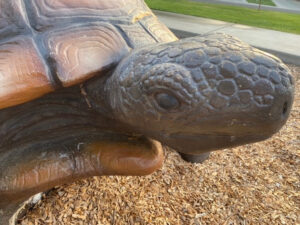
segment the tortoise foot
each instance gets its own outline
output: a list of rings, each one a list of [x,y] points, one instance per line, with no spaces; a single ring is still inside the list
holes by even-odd
[[[207,153],[203,153],[199,155],[193,155],[189,154],[181,153],[180,154],[183,160],[184,160],[191,163],[202,163],[209,158],[210,152],[205,152]]]

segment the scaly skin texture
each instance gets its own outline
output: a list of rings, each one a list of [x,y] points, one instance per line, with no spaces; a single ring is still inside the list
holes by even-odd
[[[151,46],[136,50],[122,62],[112,77],[108,80],[107,91],[115,117],[128,124],[141,132],[147,128],[145,132],[150,135],[182,152],[196,154],[205,151],[223,148],[264,139],[277,131],[285,123],[292,105],[293,91],[293,79],[287,67],[277,58],[254,48],[230,36],[222,34],[211,34],[211,35],[189,38],[167,44],[161,44],[157,46]],[[181,148],[180,143],[174,139],[188,139]],[[194,142],[190,147],[188,142]]]

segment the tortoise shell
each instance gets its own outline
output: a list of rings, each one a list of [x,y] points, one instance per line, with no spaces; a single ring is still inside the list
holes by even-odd
[[[114,66],[133,49],[148,44],[160,42],[169,42],[177,39],[167,27],[161,24],[142,0],[112,0],[108,1],[94,0],[85,1],[79,0],[28,0],[24,1],[10,0],[0,0],[0,109],[24,103],[54,91],[59,88],[78,84],[94,76],[99,75]]]

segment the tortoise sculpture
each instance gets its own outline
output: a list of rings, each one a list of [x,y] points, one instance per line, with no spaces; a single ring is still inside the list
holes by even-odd
[[[222,34],[212,34],[179,40],[154,15],[142,0],[10,0],[0,0],[0,219],[0,224],[7,224],[12,212],[23,202],[34,194],[47,190],[56,185],[95,175],[140,175],[149,174],[161,166],[163,159],[163,153],[160,143],[172,147],[190,161],[203,161],[210,151],[258,141],[268,138],[280,129],[287,120],[293,100],[293,80],[287,67],[277,58],[251,47],[232,37]]]

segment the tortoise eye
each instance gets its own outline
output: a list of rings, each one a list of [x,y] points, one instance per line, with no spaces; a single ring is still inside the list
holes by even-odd
[[[175,109],[179,107],[179,103],[178,99],[174,96],[167,93],[157,93],[155,97],[158,104],[162,109],[169,110]]]

